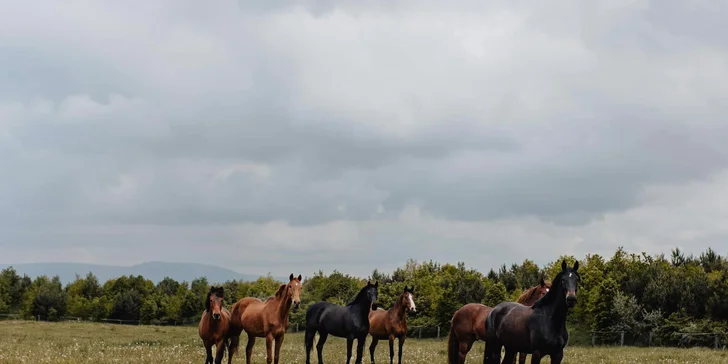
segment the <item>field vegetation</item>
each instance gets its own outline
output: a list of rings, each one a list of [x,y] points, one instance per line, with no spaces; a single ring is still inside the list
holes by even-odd
[[[195,327],[187,327],[104,324],[84,322],[78,323],[61,322],[57,323],[24,321],[1,321],[0,326],[0,363],[10,364],[19,363],[127,363],[131,364],[160,363],[204,363],[204,351]],[[564,363],[724,363],[728,362],[728,351],[702,348],[682,349],[669,348],[603,347],[567,347]],[[403,362],[410,364],[446,363],[445,341],[433,339],[408,339],[404,347]],[[305,354],[303,346],[303,334],[291,333],[286,335],[282,351],[281,363],[305,363]],[[330,337],[324,349],[326,363],[342,363],[345,359],[345,340]],[[467,363],[482,363],[483,342],[474,345]],[[257,344],[254,350],[253,363],[265,363],[265,346]],[[388,350],[384,344],[377,347],[376,360],[380,363],[388,363]],[[244,357],[234,356],[234,363],[245,363]],[[367,355],[363,363],[370,363]]]

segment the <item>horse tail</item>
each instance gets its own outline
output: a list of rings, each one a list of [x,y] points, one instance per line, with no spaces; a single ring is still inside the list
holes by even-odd
[[[228,349],[228,355],[229,357],[237,353],[239,346],[239,335],[235,335],[237,336],[232,336],[229,338]]]
[[[459,364],[459,342],[455,330],[455,326],[454,322],[451,322],[448,338],[447,350],[448,364]]]

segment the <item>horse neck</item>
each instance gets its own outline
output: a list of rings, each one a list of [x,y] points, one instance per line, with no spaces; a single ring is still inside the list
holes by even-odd
[[[390,309],[390,312],[394,314],[393,315],[396,321],[405,321],[406,319],[406,307],[403,303],[404,297],[401,295],[397,300],[393,308]]]
[[[533,287],[531,288],[530,288],[521,295],[517,301],[517,303],[519,303],[523,304],[527,306],[531,306],[537,301],[532,298],[535,296],[535,292],[537,289],[537,287]]]
[[[560,285],[552,285],[552,287],[544,297],[537,301],[539,305],[533,309],[544,313],[551,318],[551,326],[556,329],[560,329],[565,326],[566,316],[568,308],[566,302],[566,298]]]
[[[291,309],[292,303],[291,296],[287,293],[280,296],[274,298],[278,307],[278,314],[281,319],[286,318],[290,312],[290,307]]]

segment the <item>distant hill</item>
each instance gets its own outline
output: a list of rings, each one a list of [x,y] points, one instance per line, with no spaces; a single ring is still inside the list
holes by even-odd
[[[155,284],[167,277],[180,281],[190,282],[194,279],[200,277],[206,277],[209,283],[219,283],[233,279],[249,281],[258,279],[261,275],[243,274],[228,269],[210,265],[191,263],[158,262],[147,262],[131,266],[118,266],[60,262],[13,264],[0,264],[0,269],[11,266],[21,275],[26,274],[33,279],[38,276],[44,275],[51,277],[58,275],[64,284],[72,282],[77,274],[83,277],[90,271],[96,276],[101,284],[110,279],[130,275],[141,275],[147,279],[152,280]],[[278,280],[283,281],[283,277],[273,277]]]

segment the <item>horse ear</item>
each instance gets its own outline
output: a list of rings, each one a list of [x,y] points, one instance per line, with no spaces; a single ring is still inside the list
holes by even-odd
[[[377,281],[376,281],[374,286],[377,287],[378,287],[379,282]]]
[[[302,276],[300,273],[298,277],[297,278],[297,279],[299,282],[302,281]]]
[[[579,266],[579,262],[577,261],[575,261],[573,268],[573,269],[575,272],[578,271]]]
[[[368,280],[367,285],[367,286],[371,286],[372,285],[370,280]]]
[[[414,290],[414,286],[411,286],[409,292],[412,293],[413,293]]]
[[[292,272],[289,277],[289,281],[292,281],[294,278],[294,276]]]
[[[541,277],[540,282],[540,286],[545,287],[546,285],[545,281],[543,277]]]
[[[567,269],[567,263],[565,259],[562,262],[562,271],[566,271]]]

